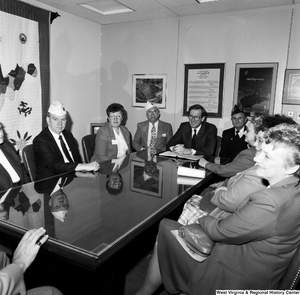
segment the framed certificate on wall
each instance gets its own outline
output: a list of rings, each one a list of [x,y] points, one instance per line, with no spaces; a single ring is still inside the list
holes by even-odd
[[[184,87],[184,94],[183,115],[188,115],[188,111],[189,107],[195,104],[199,104],[203,106],[206,110],[209,118],[210,117],[218,118],[222,117],[223,86],[224,80],[224,73],[225,63],[216,63],[212,64],[185,64]]]

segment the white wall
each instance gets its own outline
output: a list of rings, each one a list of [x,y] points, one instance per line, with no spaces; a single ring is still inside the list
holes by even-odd
[[[57,12],[62,16],[55,19],[50,28],[50,68],[51,82],[50,93],[51,101],[58,100],[64,104],[70,116],[71,130],[76,138],[81,150],[81,138],[90,132],[90,122],[100,122],[100,67],[101,45],[101,25],[56,9],[46,5],[42,5],[33,0],[25,0],[26,3],[54,12]]]
[[[225,77],[223,107],[223,117],[219,119],[208,118],[208,121],[217,125],[219,136],[224,129],[231,127],[230,112],[233,105],[233,98],[235,67],[236,63],[256,63],[279,62],[274,113],[280,113],[282,108],[281,104],[284,76],[284,72],[286,68],[292,9],[290,5],[289,7],[244,11],[185,17],[163,21],[150,21],[102,26],[101,93],[101,103],[100,116],[102,121],[106,119],[105,110],[106,106],[113,101],[123,103],[128,113],[127,126],[134,135],[136,128],[136,123],[145,119],[144,109],[132,108],[132,74],[157,74],[166,73],[168,78],[167,93],[167,108],[162,110],[162,120],[168,121],[172,124],[175,132],[181,123],[188,119],[182,116],[184,86],[184,64],[197,63],[225,63]],[[299,5],[294,5],[294,19],[288,68],[300,68],[299,41],[300,9]]]

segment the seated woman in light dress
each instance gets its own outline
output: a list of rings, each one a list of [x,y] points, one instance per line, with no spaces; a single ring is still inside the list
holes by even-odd
[[[95,143],[95,149],[94,154],[91,161],[103,162],[112,159],[119,158],[131,152],[131,136],[129,130],[125,126],[121,125],[124,117],[125,111],[123,105],[116,103],[112,103],[114,104],[109,105],[106,111],[108,123],[98,129],[96,138]]]

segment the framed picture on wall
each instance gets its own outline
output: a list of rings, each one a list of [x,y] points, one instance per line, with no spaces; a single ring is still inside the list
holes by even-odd
[[[162,166],[158,166],[155,162],[151,161],[145,162],[131,161],[131,178],[130,183],[131,191],[140,193],[152,196],[162,198]]]
[[[237,63],[236,66],[235,76],[234,93],[233,105],[237,105],[244,110],[247,115],[251,116],[255,114],[268,114],[272,115],[274,111],[274,107],[276,83],[278,67],[278,63]]]
[[[91,123],[91,134],[97,134],[98,129],[106,123]]]
[[[299,105],[300,103],[300,69],[286,69],[285,74],[284,84],[283,95],[283,99],[282,103],[285,104],[295,104]]]
[[[211,64],[185,64],[184,83],[184,92],[183,115],[188,116],[188,110],[191,105],[198,104],[202,105],[206,110],[209,117],[222,118],[223,87],[224,79],[224,73],[225,63],[215,63]]]
[[[167,74],[133,74],[133,107],[145,107],[146,102],[151,102],[155,104],[159,108],[166,108],[166,101],[167,79]]]

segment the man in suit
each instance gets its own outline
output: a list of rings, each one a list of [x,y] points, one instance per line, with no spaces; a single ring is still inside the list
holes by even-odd
[[[154,155],[158,151],[165,151],[167,142],[172,138],[173,134],[172,126],[168,123],[160,120],[160,112],[156,105],[150,102],[146,102],[146,108],[145,106],[147,119],[149,120],[141,122],[137,124],[137,129],[133,141],[133,146],[136,151],[140,151],[147,148],[152,149]]]
[[[35,137],[33,141],[33,147],[35,158],[37,173],[37,179],[39,179],[66,172],[80,171],[84,170],[89,171],[97,171],[100,166],[96,161],[85,164],[80,163],[80,156],[77,143],[71,132],[65,129],[67,118],[67,113],[63,105],[58,101],[54,101],[50,105],[46,119],[48,126],[40,132],[40,134]]]
[[[18,155],[13,145],[9,141],[5,140],[5,136],[3,126],[0,122],[0,190],[6,190],[12,187],[23,184],[30,181],[29,176],[27,175]]]
[[[231,161],[243,150],[248,148],[244,133],[246,131],[246,127],[247,117],[245,113],[236,105],[235,105],[231,113],[231,119],[233,126],[232,128],[224,130],[222,134],[221,148],[219,156],[222,157],[227,158]]]
[[[209,156],[213,155],[215,150],[217,137],[217,129],[215,125],[206,122],[207,114],[206,110],[199,104],[195,104],[189,108],[188,113],[189,122],[182,123],[177,131],[170,141],[167,144],[167,149],[168,149],[178,154],[183,155],[193,154],[198,155],[204,155]]]

